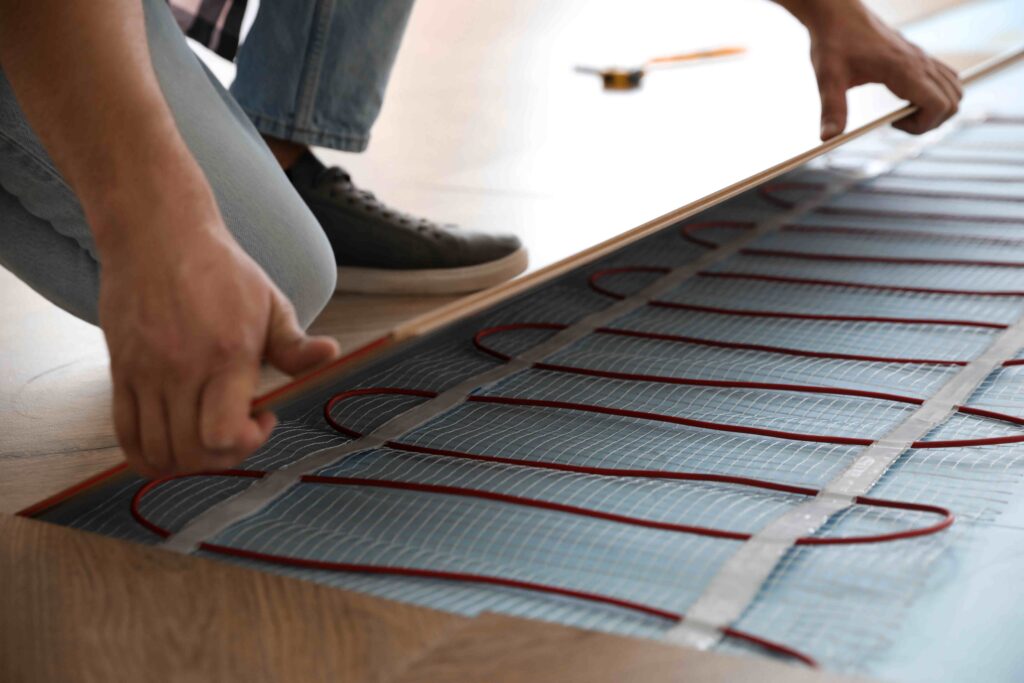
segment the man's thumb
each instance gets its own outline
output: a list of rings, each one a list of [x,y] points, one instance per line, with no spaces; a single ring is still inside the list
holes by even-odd
[[[293,308],[287,303],[275,298],[267,339],[266,358],[274,366],[291,375],[297,375],[335,358],[339,352],[338,344],[334,339],[327,337],[310,337],[299,327]]]

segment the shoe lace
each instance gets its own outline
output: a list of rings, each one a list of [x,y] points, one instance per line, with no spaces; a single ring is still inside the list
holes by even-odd
[[[359,204],[368,213],[379,212],[383,217],[395,220],[402,225],[406,225],[418,232],[428,234],[434,237],[449,237],[438,224],[430,220],[412,215],[390,207],[377,198],[372,192],[357,188],[352,181],[351,176],[342,168],[334,166],[323,170],[314,182],[316,186],[326,185],[330,187],[329,196],[333,198],[345,196],[351,205]]]

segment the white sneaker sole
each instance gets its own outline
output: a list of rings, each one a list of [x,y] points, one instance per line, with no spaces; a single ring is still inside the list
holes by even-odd
[[[440,295],[465,294],[485,289],[508,280],[523,272],[528,264],[528,253],[523,247],[507,256],[497,260],[472,266],[450,268],[399,270],[342,266],[337,269],[337,292],[368,294],[387,294]]]

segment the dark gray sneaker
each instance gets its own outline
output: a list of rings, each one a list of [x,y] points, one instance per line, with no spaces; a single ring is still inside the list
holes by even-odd
[[[326,168],[312,153],[307,152],[286,173],[325,231],[333,249],[338,267],[338,291],[366,293],[413,294],[457,294],[481,290],[509,279],[526,269],[528,257],[518,238],[462,230],[450,225],[441,225],[399,212],[384,205],[370,193],[356,188],[347,173],[337,167]]]

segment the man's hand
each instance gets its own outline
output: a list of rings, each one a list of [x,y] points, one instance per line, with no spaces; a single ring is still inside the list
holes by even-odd
[[[63,176],[75,190],[93,234],[101,262],[99,313],[111,356],[115,428],[129,463],[143,475],[158,476],[234,467],[267,439],[275,421],[271,414],[250,415],[262,358],[292,375],[332,358],[338,351],[333,339],[309,339],[297,325],[290,303],[228,233],[205,176],[182,139],[154,74],[147,46],[142,4],[136,0],[0,0],[0,61],[26,116]]]
[[[956,113],[963,93],[959,78],[954,70],[928,55],[877,18],[857,0],[776,0],[794,14],[809,30],[811,39],[811,58],[816,74],[822,103],[821,138],[826,140],[839,134],[845,129],[847,121],[846,93],[850,88],[868,83],[882,83],[898,96],[919,107],[917,112],[895,123],[895,127],[909,133],[919,134],[935,128]]]
[[[155,194],[158,204],[138,202],[140,219],[149,222],[148,231],[116,230],[110,225],[96,225],[98,234],[104,235],[99,317],[109,347],[114,388],[114,416],[116,432],[130,465],[143,475],[153,477],[227,468],[238,464],[267,439],[276,421],[271,413],[250,414],[262,358],[289,374],[298,374],[335,356],[338,345],[330,338],[308,338],[297,323],[290,303],[226,230],[205,184],[184,179]],[[130,221],[136,210],[121,203],[110,221]]]

